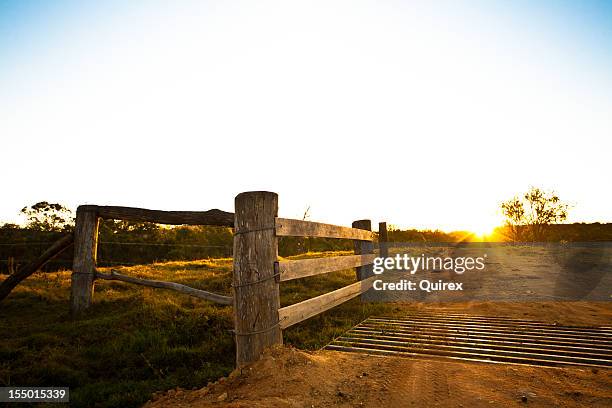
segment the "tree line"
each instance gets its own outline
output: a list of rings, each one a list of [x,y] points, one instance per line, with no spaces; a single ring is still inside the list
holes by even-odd
[[[232,228],[209,226],[166,226],[152,223],[115,220],[102,220],[99,225],[98,248],[98,265],[103,266],[142,264],[170,261],[184,261],[211,258],[232,257],[233,233]],[[42,202],[23,208],[21,212],[26,218],[25,226],[8,223],[0,225],[0,273],[10,273],[29,261],[36,258],[46,248],[62,236],[74,230],[74,214],[67,207],[55,203]],[[351,250],[353,243],[341,240],[314,238],[281,237],[279,241],[279,255],[288,256],[308,252]],[[43,269],[47,270],[71,269],[72,264],[72,250],[67,250],[48,263]]]
[[[114,220],[102,220],[99,229],[98,264],[102,266],[126,265],[170,261],[181,261],[232,256],[233,232],[231,228],[208,226],[165,226],[152,223],[143,223]],[[505,218],[505,224],[497,228],[486,239],[490,241],[532,242],[536,241],[555,242],[565,241],[572,242],[612,241],[612,223],[584,223],[562,224],[567,218],[569,205],[560,200],[556,194],[532,187],[523,195],[514,197],[500,204],[500,209]],[[0,225],[0,273],[11,273],[21,265],[35,258],[62,235],[73,232],[75,219],[72,211],[58,203],[40,202],[20,210],[27,220],[24,226],[8,223]],[[387,240],[395,242],[448,242],[479,241],[483,239],[468,231],[446,232],[435,230],[400,229],[390,225]],[[353,250],[352,241],[320,238],[282,237],[279,240],[279,256],[289,256],[309,252]],[[72,251],[68,250],[47,264],[45,270],[71,269],[72,264]]]

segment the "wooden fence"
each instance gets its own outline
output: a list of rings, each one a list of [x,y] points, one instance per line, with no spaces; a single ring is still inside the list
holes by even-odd
[[[95,279],[115,280],[158,288],[171,289],[193,296],[224,305],[233,305],[236,348],[236,365],[240,366],[258,359],[265,348],[282,343],[282,330],[343,303],[371,289],[373,280],[372,265],[374,258],[373,242],[375,238],[370,220],[354,221],[352,228],[300,220],[278,218],[278,197],[275,192],[244,192],[235,197],[235,214],[215,209],[203,212],[175,211],[162,211],[123,207],[87,205],[78,207],[74,235],[62,239],[13,281],[9,290],[56,254],[74,243],[74,254],[70,301],[72,314],[77,314],[91,306]],[[232,297],[212,293],[176,283],[136,278],[113,271],[107,275],[96,270],[98,228],[100,219],[113,219],[179,225],[206,225],[234,227]],[[356,268],[356,282],[334,291],[285,307],[280,307],[279,287],[281,282],[347,269]],[[285,236],[334,238],[353,240],[355,255],[287,261],[278,261],[278,237]],[[382,241],[386,241],[386,223],[379,223],[380,254],[384,256],[387,251]]]
[[[372,241],[375,237],[371,230],[371,220],[361,220],[353,222],[352,228],[307,221],[278,218],[278,194],[267,192],[246,192],[238,195],[235,200],[234,269],[233,278],[235,330],[236,338],[236,361],[238,366],[257,360],[265,348],[277,344],[282,344],[282,330],[343,303],[371,289],[373,279],[372,266],[374,254]],[[286,307],[280,308],[280,282],[331,272],[355,267],[357,282],[334,291]],[[346,239],[354,240],[354,255],[278,262],[278,238],[284,236],[315,237]],[[382,223],[378,226],[383,229],[386,238],[386,223]]]
[[[174,225],[208,225],[233,227],[234,221],[234,214],[215,209],[207,211],[163,211],[126,207],[85,205],[78,207],[74,235],[74,256],[71,286],[71,310],[73,314],[77,314],[91,305],[94,287],[94,282],[96,278],[121,281],[159,288],[172,289],[194,296],[218,303],[228,305],[232,304],[232,298],[175,283],[134,278],[114,272],[107,274],[100,273],[96,269],[98,229],[100,219],[114,219],[141,222],[149,222]]]

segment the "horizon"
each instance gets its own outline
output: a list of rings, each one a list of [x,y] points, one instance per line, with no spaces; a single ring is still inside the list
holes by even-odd
[[[0,5],[0,126],[4,156],[0,164],[4,194],[0,206],[0,222],[20,222],[19,209],[40,201],[58,202],[73,209],[82,204],[115,205],[164,210],[233,210],[233,197],[242,191],[265,190],[279,193],[279,216],[299,219],[309,206],[312,221],[344,225],[365,218],[407,228],[484,232],[502,223],[498,204],[533,185],[555,191],[572,206],[567,222],[612,222],[612,191],[598,186],[598,178],[609,174],[608,156],[612,146],[612,3],[593,1],[572,4],[553,2],[477,2],[469,4],[414,2],[327,2],[322,4],[182,2],[178,4],[109,1],[104,3],[60,1],[49,4],[8,1]]]
[[[511,226],[505,221],[488,230],[480,232],[473,229],[453,229],[449,230],[433,227],[427,227],[405,226],[387,222],[387,230],[404,232],[408,231],[429,232],[435,233],[438,232],[449,235],[458,234],[465,234],[464,238],[469,238],[477,242],[493,242],[497,238],[508,238],[498,235],[506,228]],[[604,225],[612,224],[612,222],[602,222],[598,221],[586,222],[577,220],[575,221],[555,221],[548,225],[552,226],[567,225],[591,225],[595,224]],[[17,226],[23,229],[28,228],[28,221],[26,215],[20,214],[21,222],[6,222],[0,219],[0,226],[12,224]],[[181,225],[157,224],[167,228],[191,227],[194,225]],[[378,232],[378,222],[384,222],[384,220],[376,221],[372,220],[372,231]],[[76,209],[67,208],[71,216],[76,217]],[[307,217],[308,221],[322,222],[318,220],[313,220]],[[76,220],[73,217],[72,221]],[[529,225],[523,224],[527,227]],[[487,240],[494,239],[492,241]]]

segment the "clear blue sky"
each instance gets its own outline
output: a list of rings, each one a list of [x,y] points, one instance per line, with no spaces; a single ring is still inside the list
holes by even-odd
[[[190,1],[0,1],[0,135],[2,143],[0,221],[18,221],[19,208],[45,199],[74,207],[86,203],[124,205],[163,209],[233,209],[233,197],[241,191],[266,189],[280,193],[280,215],[299,218],[308,205],[314,220],[345,224],[361,217],[406,226],[484,231],[499,222],[497,203],[533,185],[555,190],[574,205],[571,221],[612,221],[612,193],[609,186],[612,127],[612,1],[421,1],[222,2]]]

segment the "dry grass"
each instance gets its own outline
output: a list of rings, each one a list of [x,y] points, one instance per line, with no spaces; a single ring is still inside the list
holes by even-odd
[[[171,291],[101,280],[96,283],[93,307],[77,320],[68,315],[70,272],[38,273],[27,279],[0,306],[0,385],[41,386],[70,386],[72,406],[126,407],[138,406],[148,400],[153,392],[177,387],[188,388],[200,387],[231,372],[234,361],[234,343],[230,330],[233,326],[231,307],[220,306]],[[230,294],[232,260],[227,258],[185,262],[173,262],[119,268],[122,273],[143,278],[167,280],[226,295]],[[285,331],[285,342],[307,350],[320,348],[368,315],[391,310],[389,305],[367,305],[354,300]],[[349,270],[281,284],[281,303],[287,305],[341,287],[354,281],[354,271]],[[321,254],[308,254],[297,257],[332,256],[340,253],[329,252]]]
[[[147,288],[114,281],[100,281],[96,283],[94,303],[89,311],[75,320],[68,315],[69,301],[70,271],[53,273],[36,274],[20,285],[0,306],[0,385],[39,386],[69,386],[71,390],[71,405],[87,407],[137,407],[147,401],[154,392],[180,387],[186,389],[199,388],[232,372],[235,352],[232,334],[232,308],[217,305],[168,290]],[[571,302],[512,303],[470,302],[439,304],[367,304],[354,299],[342,305],[290,328],[284,332],[284,342],[302,349],[318,349],[370,315],[390,315],[424,311],[443,311],[517,317],[569,324],[609,324],[612,309],[609,302]],[[173,262],[120,268],[122,273],[145,278],[171,281],[222,294],[230,295],[232,260],[227,258],[185,262]],[[354,270],[347,270],[281,283],[281,304],[285,306],[339,288],[355,281]],[[301,255],[290,259],[347,254],[342,251]]]

